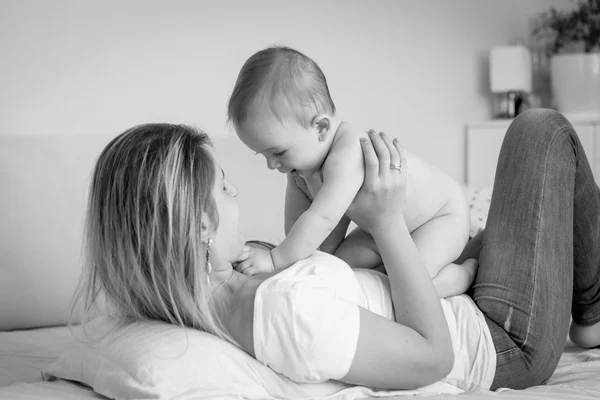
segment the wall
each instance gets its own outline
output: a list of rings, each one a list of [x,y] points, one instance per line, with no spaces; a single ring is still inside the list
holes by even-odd
[[[152,121],[188,122],[207,130],[217,141],[221,161],[242,191],[243,227],[251,235],[280,238],[283,177],[264,169],[264,162],[243,149],[225,123],[225,105],[240,67],[249,54],[274,43],[293,46],[313,57],[326,73],[334,100],[343,116],[361,126],[384,130],[401,138],[403,144],[433,161],[462,182],[464,178],[464,123],[490,117],[486,59],[489,48],[526,35],[531,16],[552,5],[569,6],[569,0],[377,0],[284,1],[268,0],[240,1],[144,0],[126,1],[0,0],[0,135],[74,135],[115,134],[132,125]],[[259,182],[257,189],[251,178]]]

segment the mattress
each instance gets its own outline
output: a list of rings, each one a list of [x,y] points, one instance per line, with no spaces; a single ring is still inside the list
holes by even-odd
[[[106,399],[88,388],[77,383],[60,380],[52,382],[44,382],[41,378],[41,370],[52,362],[57,355],[67,347],[70,339],[70,330],[66,327],[51,328],[6,332],[0,332],[0,399],[23,400],[54,399]],[[516,391],[508,390],[496,392],[484,391],[466,393],[459,395],[439,395],[436,399],[476,400],[481,399],[522,400],[562,399],[587,400],[600,398],[600,349],[580,349],[568,341],[557,369],[547,385]],[[331,397],[336,400],[351,400],[346,397]],[[385,399],[405,399],[402,395]]]
[[[58,399],[70,400],[79,399],[106,399],[89,388],[79,384],[65,381],[47,382],[43,381],[41,375],[42,369],[49,365],[69,344],[71,334],[68,327],[49,328],[4,332],[0,332],[0,399],[20,400],[25,399],[47,399],[51,400]]]

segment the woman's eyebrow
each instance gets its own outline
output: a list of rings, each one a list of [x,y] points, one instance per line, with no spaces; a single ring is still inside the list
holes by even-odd
[[[222,179],[225,180],[225,173],[223,169],[221,168],[222,175]]]

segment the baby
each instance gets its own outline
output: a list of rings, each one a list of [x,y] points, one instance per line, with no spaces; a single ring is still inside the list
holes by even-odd
[[[228,116],[242,142],[253,151],[264,156],[269,167],[287,175],[287,187],[285,199],[285,239],[271,251],[255,249],[237,266],[238,270],[250,275],[284,269],[318,249],[336,255],[354,268],[376,268],[382,263],[372,237],[359,226],[346,237],[349,224],[356,212],[353,201],[364,180],[364,163],[359,139],[366,136],[366,132],[338,119],[324,74],[314,61],[298,51],[285,47],[271,47],[254,54],[242,66],[228,105]],[[470,222],[469,209],[462,189],[458,183],[439,169],[411,152],[404,150],[408,165],[404,212],[408,228],[430,276],[444,280],[447,290],[446,295],[455,294],[452,289],[458,281],[474,277],[473,264],[463,267],[452,263],[461,253],[468,239]]]

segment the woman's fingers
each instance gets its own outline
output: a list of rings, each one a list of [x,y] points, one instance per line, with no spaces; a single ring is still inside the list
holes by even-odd
[[[373,184],[376,180],[378,176],[379,172],[379,161],[374,149],[371,138],[372,136],[370,133],[369,138],[361,138],[360,141],[363,153],[365,165],[365,178],[364,183],[365,187]]]
[[[406,176],[406,161],[399,143],[397,139],[392,140],[388,135],[383,132],[376,133],[373,129],[368,131],[370,141],[366,139],[361,139],[365,161],[365,181],[371,184],[376,181],[376,178],[388,177],[391,169],[396,170]]]
[[[395,150],[394,152],[398,154],[399,158],[399,163],[401,167],[399,170],[405,177],[407,176],[407,172],[408,166],[406,157],[401,147],[400,142],[397,138],[394,138],[392,142],[393,145]]]
[[[393,169],[401,170],[402,162],[400,153],[391,138],[384,132],[379,132],[379,134],[385,144],[389,154],[389,160],[390,164],[389,167]],[[396,141],[397,143],[397,139],[393,139]]]
[[[396,164],[403,165],[407,163],[403,158],[398,146],[383,132],[379,134],[369,132],[369,138],[361,138],[360,142],[362,147],[365,163],[365,177],[363,185],[354,200],[361,210],[356,217],[360,222],[355,221],[359,225],[369,228],[387,220],[392,216],[403,212],[403,205],[406,183],[406,175],[403,169],[391,170],[390,159]]]
[[[370,133],[370,137],[378,159],[379,165],[379,176],[385,176],[389,172],[390,158],[389,150],[383,141],[380,135],[374,133]]]

